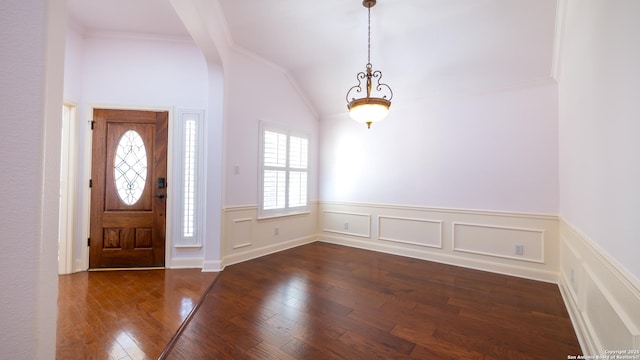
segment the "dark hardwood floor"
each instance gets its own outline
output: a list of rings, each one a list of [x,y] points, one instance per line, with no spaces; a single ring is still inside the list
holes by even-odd
[[[568,354],[580,354],[580,348],[557,286],[551,284],[323,243],[314,243],[227,267],[203,299],[202,305],[185,327],[171,348],[162,355],[168,359],[501,359],[566,359]]]
[[[204,273],[197,269],[183,270],[155,270],[88,272],[59,276],[59,284],[56,358],[60,360],[110,359],[119,360],[157,359],[166,345],[175,334],[187,316],[198,302],[217,275],[216,273]]]

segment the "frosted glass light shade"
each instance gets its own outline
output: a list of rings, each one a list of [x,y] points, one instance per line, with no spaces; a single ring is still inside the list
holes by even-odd
[[[354,120],[361,123],[366,123],[370,128],[370,124],[379,122],[385,119],[388,115],[391,102],[388,100],[380,98],[362,98],[351,101],[348,105],[350,117]]]

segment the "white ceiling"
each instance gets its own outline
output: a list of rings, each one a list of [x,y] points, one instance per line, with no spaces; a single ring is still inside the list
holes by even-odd
[[[382,70],[385,82],[393,88],[395,101],[410,100],[504,87],[548,78],[551,73],[555,23],[556,0],[380,0],[372,10],[372,40],[371,59],[374,69]],[[345,92],[356,83],[355,76],[366,64],[367,12],[360,0],[217,0],[221,5],[233,43],[288,70],[320,115],[328,116],[346,112]],[[110,31],[144,33],[166,36],[189,36],[168,0],[68,0],[70,17],[88,31]]]

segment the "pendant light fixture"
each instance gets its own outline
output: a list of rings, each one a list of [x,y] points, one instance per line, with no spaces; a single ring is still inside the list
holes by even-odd
[[[382,76],[382,72],[378,70],[372,70],[371,57],[371,8],[376,4],[376,0],[363,0],[363,6],[368,9],[368,42],[366,71],[357,74],[358,84],[349,89],[346,96],[347,106],[351,118],[359,123],[365,123],[369,129],[372,124],[383,120],[388,115],[389,109],[393,95],[391,88],[386,84],[380,82]],[[374,86],[373,82],[377,83]]]

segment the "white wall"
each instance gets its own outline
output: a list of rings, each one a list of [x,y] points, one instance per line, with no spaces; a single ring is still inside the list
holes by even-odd
[[[405,100],[396,94],[388,119],[368,129],[344,116],[321,121],[320,203],[319,208],[320,240],[324,241],[540,280],[555,282],[559,261],[557,253],[558,169],[557,157],[558,143],[557,85],[550,78],[516,86],[454,96],[435,97],[419,100]],[[525,250],[521,253],[515,250],[521,246]]]
[[[76,132],[77,138],[75,142],[78,148],[71,151],[77,154],[77,160],[75,184],[80,189],[87,185],[87,178],[90,174],[85,174],[84,161],[91,156],[84,151],[88,133],[86,129],[87,119],[85,112],[86,107],[83,103],[84,36],[82,34],[82,29],[70,19],[68,19],[66,31],[63,96],[65,101],[76,106]],[[76,191],[74,207],[76,212],[75,226],[74,230],[75,238],[72,248],[72,269],[75,271],[85,266],[82,259],[82,247],[87,244],[84,240],[88,235],[88,225],[82,224],[82,213],[88,211],[85,204],[85,191]]]
[[[427,99],[420,101],[398,101],[392,105],[389,118],[369,129],[346,118],[324,119],[321,125],[321,139],[320,194],[323,201],[339,201],[519,212],[556,214],[558,209],[557,166],[557,87],[550,82],[536,86],[507,89],[465,96]]]
[[[65,62],[64,66],[65,70],[64,83],[64,100],[72,103],[80,106],[83,98],[83,85],[84,63],[83,52],[84,54],[84,41],[83,30],[70,19],[68,19],[66,35],[65,50]]]
[[[50,359],[55,357],[55,322],[57,287],[57,264],[56,260],[61,121],[64,45],[66,6],[64,1],[12,1],[3,1],[0,13],[0,90],[0,104],[4,112],[0,124],[0,179],[3,185],[0,189],[0,221],[2,250],[0,256],[0,316],[3,325],[0,331],[0,359]]]
[[[132,35],[110,34],[89,34],[84,41],[83,96],[86,104],[108,104],[152,107],[150,106],[203,109],[207,104],[208,84],[206,63],[199,49],[189,40],[170,40]]]
[[[235,49],[230,52],[225,62],[225,197],[223,219],[223,232],[222,251],[225,265],[234,263],[315,240],[317,224],[318,174],[318,123],[316,118],[283,70],[259,58]],[[281,124],[290,129],[306,133],[310,137],[309,156],[309,186],[308,193],[311,209],[308,214],[264,220],[258,220],[259,158],[259,138],[260,120]]]
[[[258,201],[259,159],[259,121],[266,121],[281,124],[292,130],[300,131],[309,135],[310,139],[309,160],[309,199],[318,200],[317,164],[318,144],[318,122],[284,72],[264,61],[234,50],[229,61],[225,62],[226,104],[225,152],[226,156],[226,206],[256,205]],[[240,174],[234,174],[234,167],[238,168]]]
[[[640,272],[638,227],[640,216],[640,152],[638,107],[640,75],[640,41],[638,43],[640,3],[634,0],[602,1],[592,0],[572,1],[566,1],[559,92],[559,131],[560,241],[560,287],[585,354],[602,355],[607,350],[640,349]]]
[[[106,35],[90,36],[85,39],[83,89],[85,104],[90,105],[101,104],[140,107],[154,107],[178,109],[203,109],[208,112],[209,77],[206,63],[199,49],[189,40],[169,40],[162,38],[155,39],[133,35],[119,36]],[[195,259],[197,264],[204,255],[204,248],[176,248],[172,246],[168,266],[172,265],[174,258],[184,264],[189,259]],[[171,229],[167,227],[167,241],[172,241]],[[181,159],[176,158],[172,162],[176,167]],[[180,220],[174,216],[172,220],[176,225]],[[168,199],[168,206],[174,203]],[[167,180],[171,185],[171,177]],[[172,191],[180,190],[174,187]]]
[[[582,1],[569,1],[565,43],[559,94],[560,126],[560,215],[568,222],[583,232],[600,248],[636,279],[640,279],[639,243],[638,228],[640,216],[640,122],[638,107],[640,96],[640,43],[638,39],[640,24],[637,20],[640,13],[640,2],[633,0],[606,1],[586,0]]]

